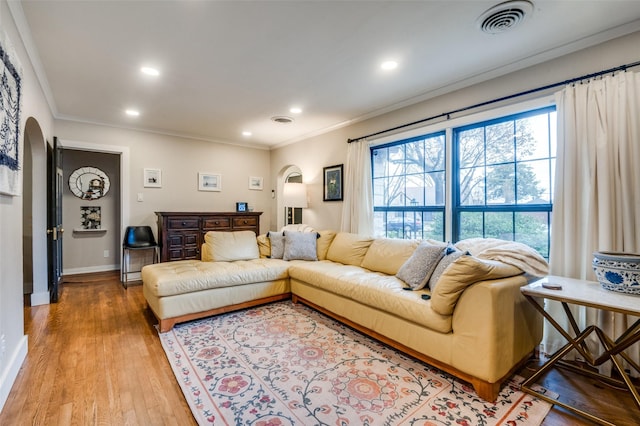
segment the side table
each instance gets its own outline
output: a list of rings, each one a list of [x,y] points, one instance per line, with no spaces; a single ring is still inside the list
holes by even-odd
[[[552,404],[558,405],[599,424],[615,426],[614,424],[567,404],[550,398],[535,391],[531,387],[538,379],[555,366],[561,366],[582,374],[620,386],[625,386],[631,393],[639,410],[640,408],[640,394],[625,371],[618,357],[624,358],[630,366],[640,373],[640,366],[627,356],[623,351],[640,341],[640,318],[614,341],[601,329],[595,325],[588,325],[581,331],[569,307],[570,304],[583,306],[640,317],[640,297],[611,291],[603,289],[598,282],[587,281],[555,276],[549,276],[521,288],[523,295],[549,322],[568,342],[547,360],[535,374],[521,384],[522,390]],[[590,366],[596,367],[608,360],[612,361],[622,379],[618,380],[566,363],[561,359],[573,349],[577,350]],[[554,300],[561,303],[565,314],[576,337],[565,330],[544,308],[544,299]],[[601,354],[592,354],[584,341],[592,333],[596,334],[604,350]],[[543,286],[548,284],[559,285],[562,289],[550,289]]]

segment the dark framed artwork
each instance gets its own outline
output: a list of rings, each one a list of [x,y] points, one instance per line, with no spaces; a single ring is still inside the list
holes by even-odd
[[[324,191],[323,196],[323,201],[343,201],[343,164],[340,164],[323,168],[323,187]]]
[[[8,41],[3,37],[4,33],[0,31],[0,90],[0,193],[14,196],[18,196],[22,194],[21,176],[23,148],[20,135],[22,92],[21,67]]]

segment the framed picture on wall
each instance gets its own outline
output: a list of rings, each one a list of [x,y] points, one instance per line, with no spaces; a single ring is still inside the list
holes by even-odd
[[[162,173],[160,169],[145,168],[144,171],[144,184],[143,182],[144,187],[161,188],[162,186]]]
[[[263,179],[262,177],[250,176],[249,179],[249,189],[252,190],[263,190]]]
[[[218,192],[222,190],[222,178],[220,174],[199,172],[198,175],[198,190],[201,191],[218,191]]]
[[[323,201],[343,201],[343,164],[341,164],[323,168],[323,189],[324,187]]]

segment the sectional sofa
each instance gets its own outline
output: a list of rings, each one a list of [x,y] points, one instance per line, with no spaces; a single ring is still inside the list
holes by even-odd
[[[158,319],[161,333],[170,330],[176,323],[288,298],[312,307],[393,347],[471,383],[480,397],[489,401],[495,400],[503,382],[532,354],[542,337],[542,318],[522,297],[520,288],[534,277],[546,274],[546,263],[536,252],[521,244],[487,239],[464,240],[453,246],[439,242],[372,238],[335,231],[306,232],[286,231],[257,236],[252,232],[213,232],[206,234],[201,259],[147,265],[142,269],[143,293],[148,305]]]

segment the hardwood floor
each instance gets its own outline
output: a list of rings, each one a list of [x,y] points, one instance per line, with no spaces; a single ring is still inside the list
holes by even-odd
[[[155,319],[146,308],[141,286],[133,285],[126,290],[121,286],[117,272],[66,277],[59,304],[25,308],[25,331],[29,338],[29,353],[0,416],[0,425],[196,425],[168,363],[154,327]],[[559,393],[564,401],[572,401],[620,426],[640,424],[640,413],[629,392],[621,392],[595,381],[558,369],[547,375],[541,384]],[[544,422],[543,426],[574,425],[588,425],[592,423],[554,406]],[[533,361],[518,374],[529,376],[537,362]]]

